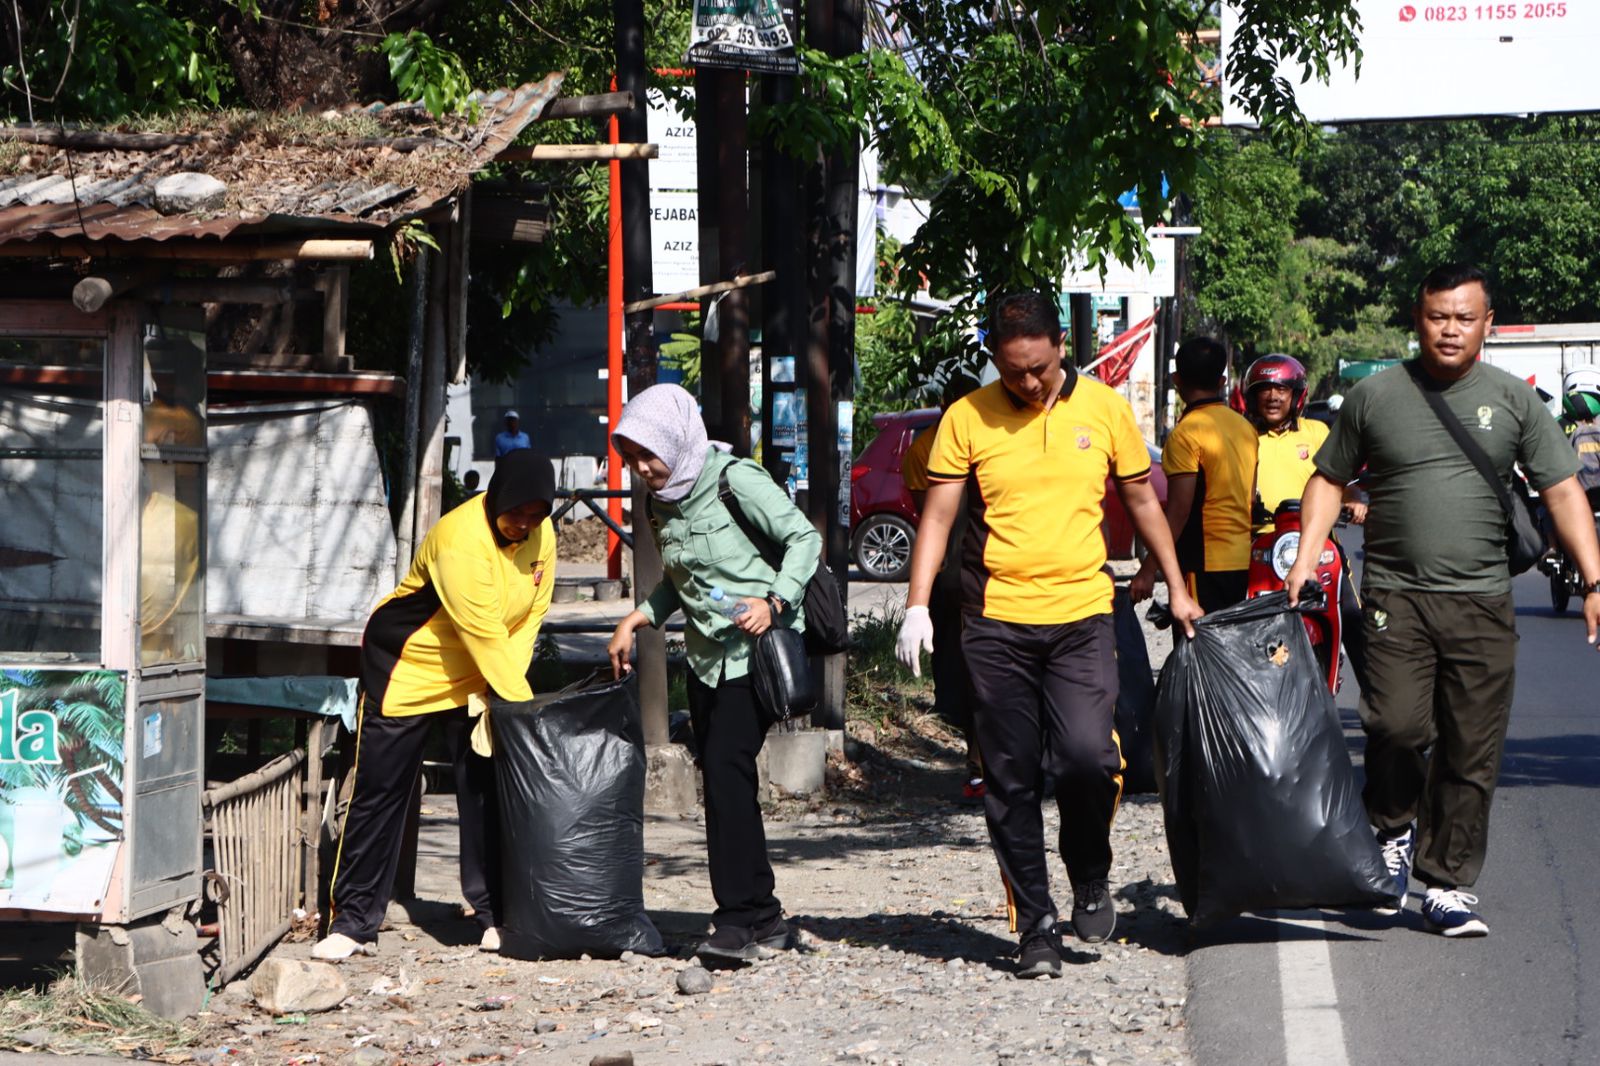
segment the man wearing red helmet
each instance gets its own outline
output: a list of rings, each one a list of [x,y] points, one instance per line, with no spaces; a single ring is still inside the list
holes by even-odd
[[[1314,419],[1302,418],[1307,395],[1307,375],[1302,363],[1286,354],[1271,354],[1260,357],[1248,367],[1243,383],[1245,413],[1258,430],[1257,504],[1253,534],[1259,535],[1272,529],[1272,516],[1283,500],[1298,500],[1315,468],[1313,458],[1328,434],[1327,426]],[[1366,506],[1359,490],[1352,487],[1345,495],[1345,505],[1357,525],[1365,520]]]
[[[1330,431],[1321,421],[1302,417],[1307,395],[1307,374],[1301,362],[1287,355],[1274,353],[1257,358],[1247,370],[1242,384],[1245,413],[1259,432],[1254,536],[1271,531],[1276,510],[1286,500],[1298,501],[1315,469],[1314,457]],[[1365,688],[1365,660],[1360,601],[1352,585],[1347,559],[1340,591],[1343,645],[1358,684]],[[1368,509],[1363,493],[1353,482],[1344,489],[1343,502],[1352,524],[1363,524]]]

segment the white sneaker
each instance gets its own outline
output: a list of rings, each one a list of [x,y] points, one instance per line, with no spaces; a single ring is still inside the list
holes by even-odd
[[[343,934],[332,933],[314,946],[311,953],[313,959],[328,961],[340,961],[356,954],[371,956],[377,954],[377,944],[359,942]]]
[[[498,928],[490,927],[485,930],[480,941],[479,950],[484,952],[499,953],[501,946],[501,937]]]

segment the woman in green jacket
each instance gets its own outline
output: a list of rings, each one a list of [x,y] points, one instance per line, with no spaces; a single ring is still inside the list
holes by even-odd
[[[791,946],[791,937],[776,896],[757,793],[756,757],[774,717],[759,705],[749,676],[752,641],[772,625],[804,628],[800,600],[821,555],[821,537],[759,464],[730,456],[726,445],[710,442],[693,396],[676,385],[657,385],[642,392],[624,408],[612,441],[631,473],[649,488],[649,524],[663,558],[664,580],[616,628],[608,649],[616,675],[626,672],[635,629],[660,624],[680,608],[685,615],[690,710],[704,784],[709,870],[716,907],[713,933],[696,951],[700,955],[749,961],[766,950]],[[748,519],[784,553],[775,572],[734,522],[719,496],[723,475]]]

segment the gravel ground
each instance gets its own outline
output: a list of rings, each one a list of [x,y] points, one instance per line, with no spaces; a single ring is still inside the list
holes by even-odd
[[[284,1025],[257,1011],[240,981],[212,999],[200,1061],[427,1063],[512,1061],[582,1065],[629,1053],[638,1064],[874,1063],[934,1066],[975,1063],[1145,1064],[1190,1062],[1184,1025],[1187,932],[1173,886],[1156,797],[1127,797],[1114,827],[1113,889],[1120,914],[1114,942],[1090,948],[1067,937],[1067,964],[1060,980],[1019,981],[1013,978],[1015,938],[1006,927],[1004,893],[979,808],[957,804],[962,757],[936,723],[912,723],[909,734],[852,723],[854,763],[834,763],[828,798],[775,801],[768,811],[769,846],[786,910],[801,946],[738,970],[703,971],[689,956],[713,909],[705,871],[703,822],[697,818],[646,820],[645,903],[667,941],[669,956],[616,961],[522,962],[477,952],[475,926],[458,915],[452,800],[427,796],[415,902],[394,907],[377,956],[341,964],[353,996],[336,1010]],[[1057,856],[1052,867],[1058,908],[1071,908],[1065,873]],[[279,957],[308,958],[310,940],[280,945]],[[1151,633],[1152,660],[1163,661],[1166,635]],[[1057,815],[1047,807],[1046,840],[1055,840]]]

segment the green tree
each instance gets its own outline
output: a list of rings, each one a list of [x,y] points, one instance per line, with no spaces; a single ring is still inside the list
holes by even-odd
[[[1217,90],[1196,61],[1194,34],[1211,19],[1212,5],[1204,0],[1049,0],[1001,6],[949,0],[889,0],[882,11],[900,54],[877,49],[841,60],[807,52],[808,98],[757,118],[788,136],[791,149],[809,155],[818,147],[862,134],[878,140],[887,175],[929,197],[930,216],[905,252],[907,284],[924,275],[934,288],[968,296],[1003,286],[1052,284],[1074,251],[1129,262],[1146,253],[1145,236],[1116,200],[1121,193],[1138,188],[1145,219],[1163,217],[1162,180],[1183,191],[1198,182],[1205,120],[1218,110]],[[1314,73],[1356,53],[1356,17],[1348,0],[1255,0],[1245,6],[1228,74],[1274,138],[1287,143],[1304,137],[1290,82],[1276,77],[1277,58],[1298,60]]]

